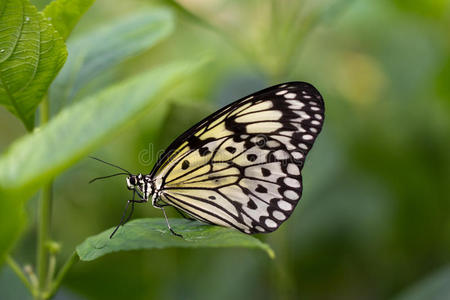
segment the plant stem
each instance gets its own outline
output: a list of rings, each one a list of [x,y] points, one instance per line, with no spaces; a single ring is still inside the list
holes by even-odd
[[[39,283],[39,292],[38,299],[42,298],[43,292],[47,285],[46,283],[48,268],[48,263],[49,253],[47,243],[49,240],[50,232],[52,197],[52,181],[43,187],[39,204],[38,223],[38,232],[37,255],[37,272]],[[47,97],[44,97],[40,107],[40,122],[41,126],[49,122],[49,102]]]
[[[16,261],[10,256],[8,255],[6,258],[6,262],[24,284],[26,287],[33,295],[37,293],[26,276],[22,271],[20,267]]]
[[[46,281],[48,265],[48,250],[46,244],[49,239],[50,226],[51,216],[52,184],[50,183],[43,187],[40,201],[39,205],[38,228],[37,263],[37,273],[39,282],[39,286],[40,290],[44,289],[46,285]]]
[[[71,256],[66,262],[62,268],[61,268],[52,284],[47,296],[47,298],[50,298],[55,294],[59,287],[62,281],[66,274],[74,263],[78,261],[78,256],[76,252],[73,252]]]

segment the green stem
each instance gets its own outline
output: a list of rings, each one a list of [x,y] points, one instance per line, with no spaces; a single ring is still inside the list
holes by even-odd
[[[6,258],[6,262],[24,284],[29,291],[34,295],[36,294],[36,290],[35,290],[26,276],[22,271],[20,267],[16,261],[10,256],[8,255]]]
[[[50,183],[43,187],[40,200],[39,207],[39,214],[38,218],[39,222],[38,228],[37,263],[37,272],[39,283],[39,289],[42,291],[44,288],[45,290],[48,265],[48,249],[46,244],[49,239],[50,225],[51,220],[52,184]]]
[[[63,279],[74,263],[78,261],[79,257],[75,251],[71,256],[66,262],[57,275],[53,283],[52,284],[47,296],[48,300],[49,299],[55,294],[59,287]]]
[[[38,225],[37,261],[37,274],[39,282],[39,292],[38,299],[44,299],[42,295],[47,285],[47,277],[49,253],[47,243],[50,239],[51,210],[52,202],[52,182],[50,182],[44,186],[42,190],[39,206]],[[49,122],[49,102],[47,97],[45,97],[42,102],[40,108],[40,122],[42,126]]]

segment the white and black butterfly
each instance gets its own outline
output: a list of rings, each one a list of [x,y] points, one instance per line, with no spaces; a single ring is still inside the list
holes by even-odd
[[[128,201],[134,209],[134,203],[148,202],[151,197],[153,207],[162,209],[167,222],[164,206],[172,206],[188,216],[201,221],[237,229],[247,234],[272,232],[289,218],[301,197],[302,191],[302,179],[301,172],[306,156],[321,130],[324,120],[324,102],[319,92],[310,84],[303,82],[289,82],[270,87],[231,103],[199,122],[180,136],[169,146],[148,175],[133,175],[126,171],[128,189],[133,190],[133,199]],[[121,222],[111,236],[124,221],[125,212]],[[135,194],[139,196],[140,200],[135,200]],[[166,222],[172,233],[176,234]]]

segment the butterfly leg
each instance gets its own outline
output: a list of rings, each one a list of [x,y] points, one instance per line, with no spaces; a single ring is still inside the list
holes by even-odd
[[[163,212],[166,222],[167,225],[171,233],[176,236],[183,238],[183,236],[182,235],[175,232],[171,227],[168,220],[165,210],[163,206],[159,206],[159,207]]]
[[[127,218],[123,223],[124,224],[128,222],[132,215],[134,211],[134,207],[135,203],[143,203],[148,201],[141,199],[143,200],[130,200],[127,202],[131,202],[131,209],[130,213]]]
[[[135,200],[135,191],[133,194],[133,198],[132,200],[128,200],[124,210],[123,214],[119,223],[111,234],[110,236],[110,240],[112,238],[115,233],[116,233],[120,226],[124,225],[131,217],[133,213],[134,209],[134,204],[136,203],[140,203],[147,202],[147,201],[143,199],[139,200]],[[128,207],[130,203],[132,204],[131,209],[131,211],[127,218],[125,220],[126,213],[128,209]]]

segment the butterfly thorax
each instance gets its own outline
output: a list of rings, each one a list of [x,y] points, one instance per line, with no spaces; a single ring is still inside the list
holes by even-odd
[[[137,193],[142,199],[147,201],[154,191],[154,183],[150,175],[143,175],[139,173],[140,174],[128,176],[126,180],[128,189],[136,191]]]

